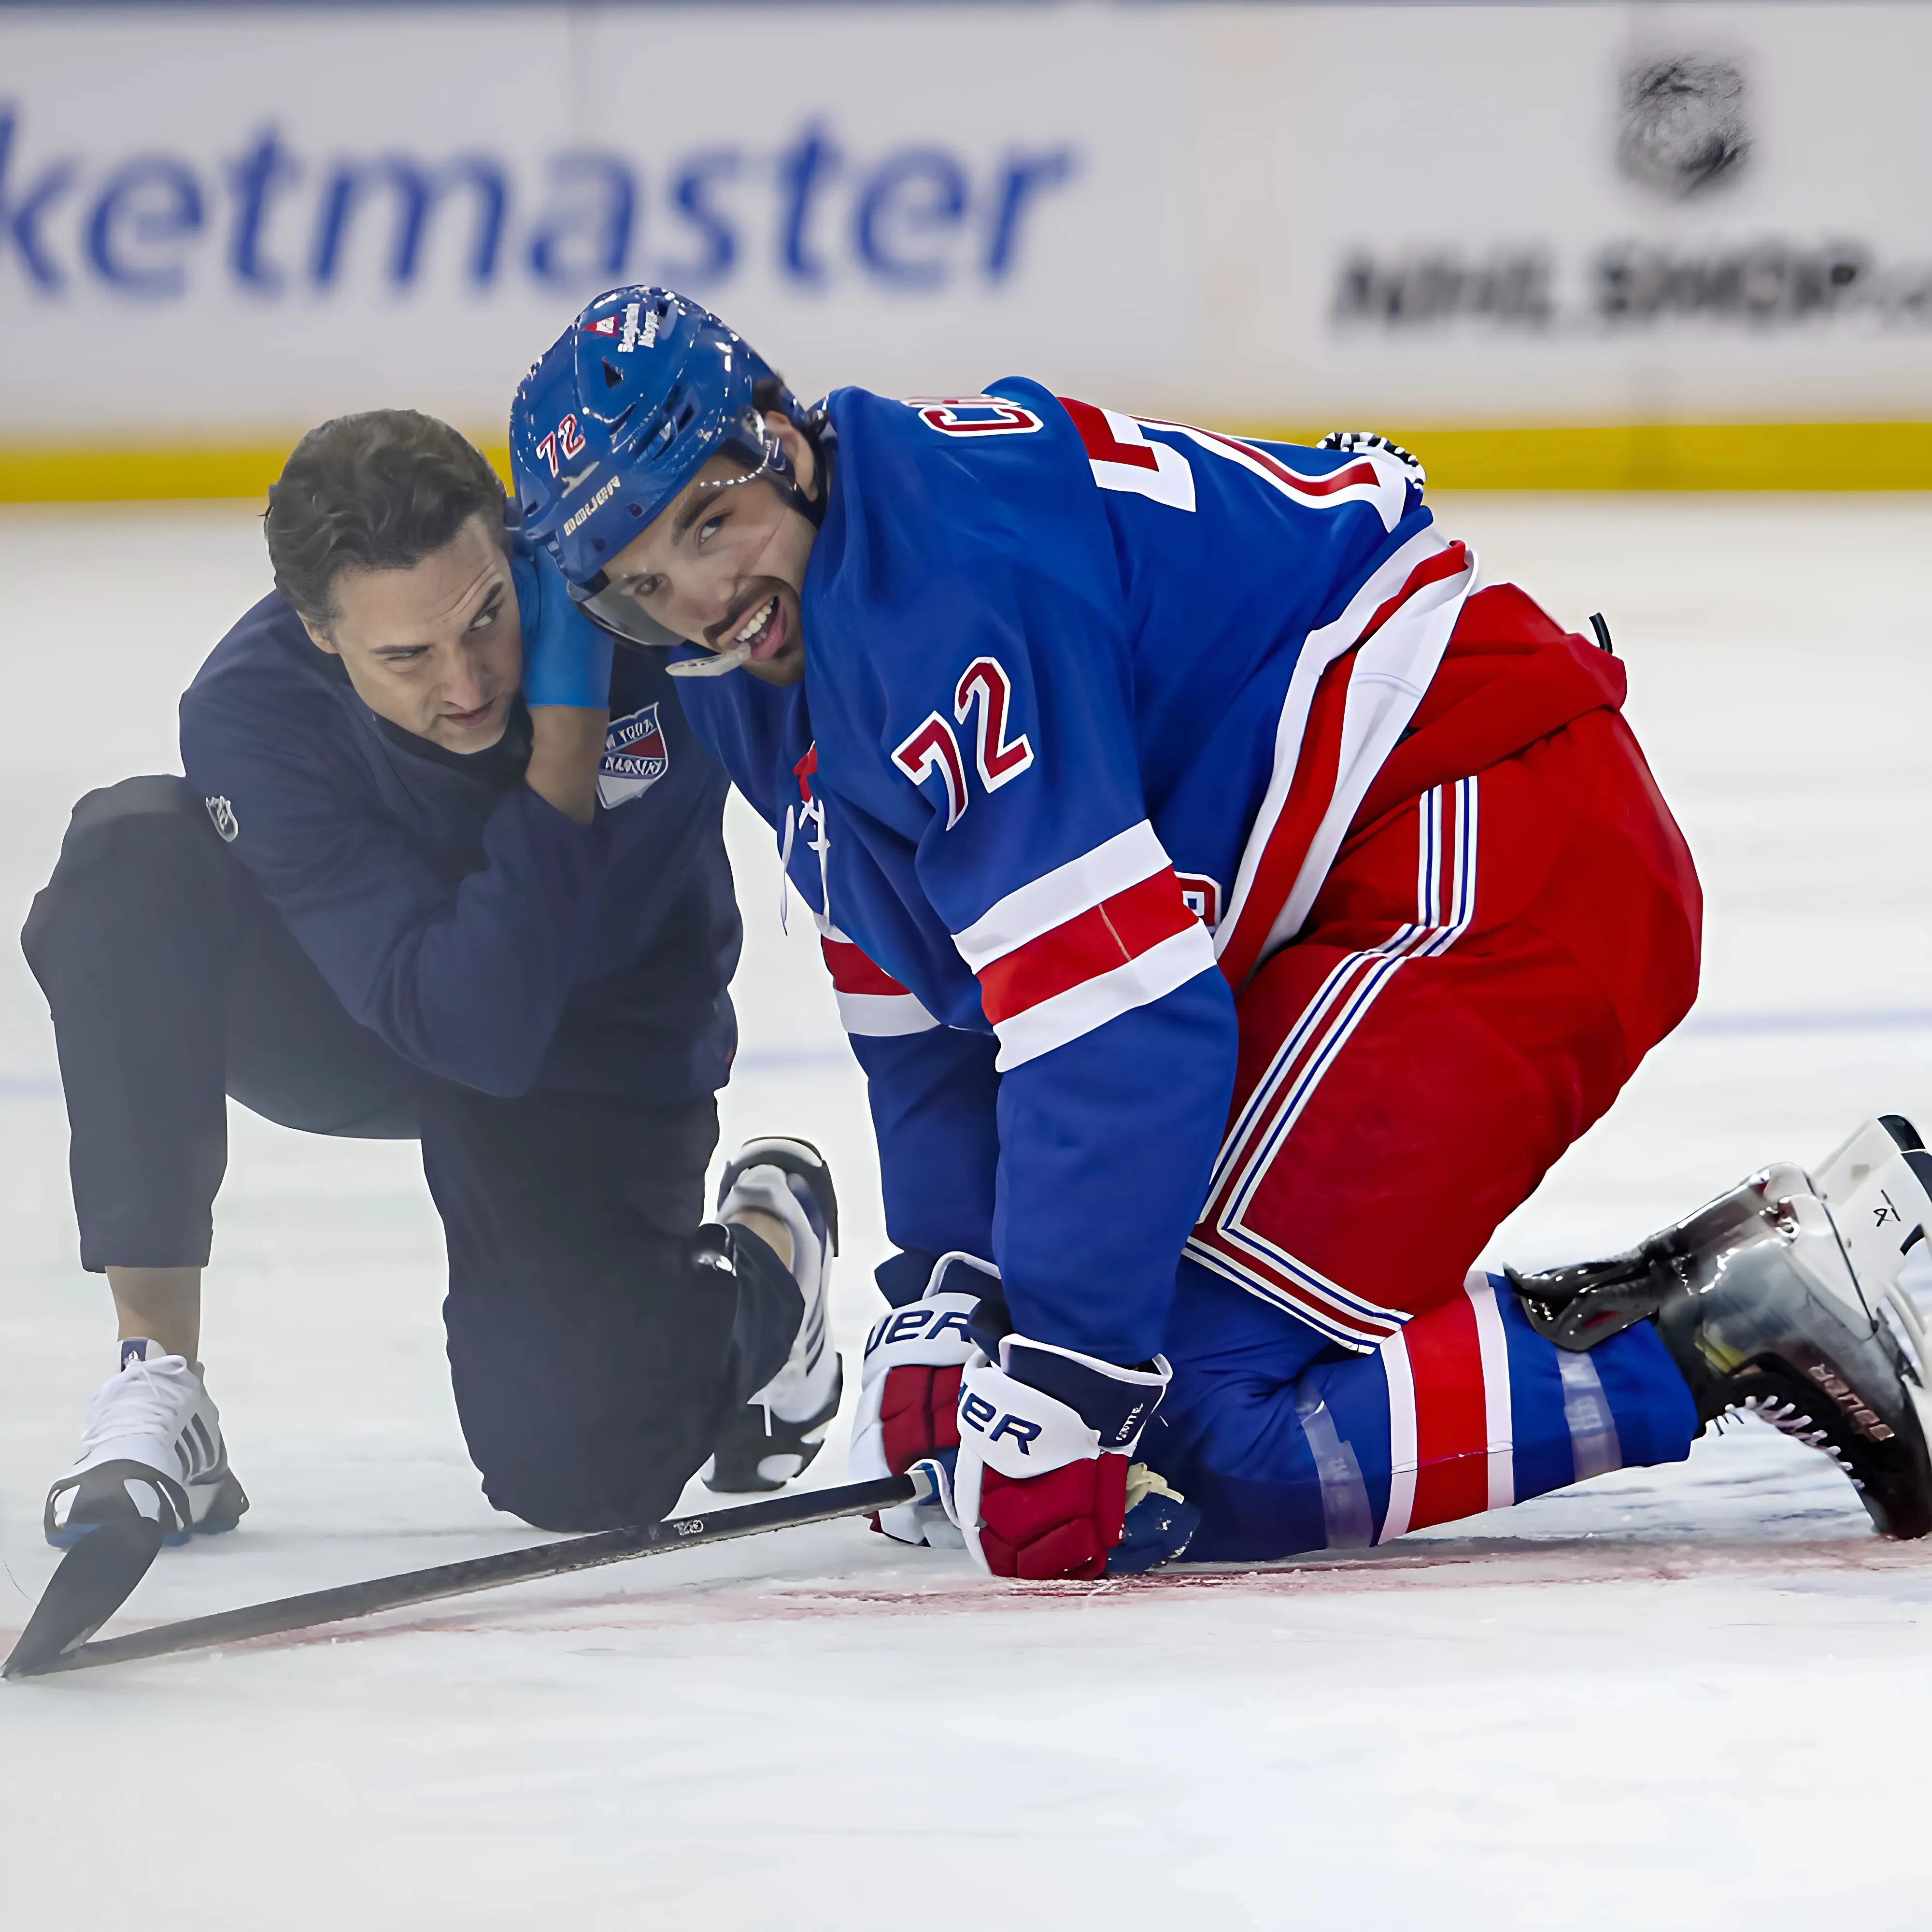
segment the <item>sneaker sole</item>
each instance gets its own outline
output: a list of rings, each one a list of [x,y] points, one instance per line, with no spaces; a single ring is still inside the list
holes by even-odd
[[[177,1531],[164,1537],[164,1547],[181,1547],[199,1538],[225,1534],[238,1528],[241,1517],[250,1507],[248,1497],[231,1472],[224,1476],[206,1516],[187,1531]],[[44,1539],[50,1546],[68,1550],[104,1526],[97,1522],[47,1533]]]
[[[700,1474],[704,1488],[716,1495],[766,1494],[781,1489],[805,1473],[824,1446],[844,1396],[843,1364],[841,1357],[834,1389],[827,1406],[816,1416],[792,1424],[773,1418],[774,1427],[770,1434],[758,1426],[752,1408],[741,1412]],[[763,1460],[780,1456],[798,1456],[801,1466],[788,1476],[775,1480],[762,1474],[758,1466]]]

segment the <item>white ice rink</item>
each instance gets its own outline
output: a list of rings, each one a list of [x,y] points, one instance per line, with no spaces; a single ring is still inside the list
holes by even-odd
[[[901,1551],[847,1522],[461,1600],[326,1636],[0,1688],[0,1926],[8,1932],[515,1932],[660,1926],[810,1932],[1204,1926],[1671,1932],[1747,1922],[1923,1928],[1932,1550],[1880,1544],[1832,1466],[1753,1424],[1700,1444],[1686,1467],[1624,1474],[1353,1562],[1242,1576],[1006,1588],[971,1579],[962,1556]],[[1693,842],[1709,894],[1706,993],[1693,1018],[1498,1238],[1497,1252],[1534,1263],[1624,1245],[1775,1156],[1813,1160],[1874,1111],[1932,1113],[1932,503],[1922,499],[1468,498],[1438,514],[1575,628],[1603,610],[1632,676],[1629,714]],[[252,1512],[235,1536],[163,1556],[114,1629],[489,1551],[531,1538],[484,1504],[458,1433],[441,1349],[441,1241],[410,1146],[298,1138],[236,1113],[204,1348]],[[230,508],[0,516],[0,662],[11,697],[0,785],[0,923],[17,926],[81,790],[175,761],[174,700],[202,654],[268,583],[258,530]],[[11,944],[0,950],[0,1642],[8,1647],[53,1567],[39,1511],[113,1353],[106,1291],[77,1269],[52,1036],[37,989]],[[862,1096],[808,934],[780,938],[768,842],[749,821],[734,826],[748,930],[740,1073],[724,1100],[725,1138],[780,1128],[819,1140],[838,1165],[848,1234],[836,1327],[854,1350],[878,1306],[868,1274],[884,1244]],[[842,1480],[842,1436],[812,1476]]]

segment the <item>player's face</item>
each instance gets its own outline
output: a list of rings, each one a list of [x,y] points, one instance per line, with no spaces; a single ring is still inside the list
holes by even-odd
[[[714,458],[649,527],[608,567],[606,575],[668,630],[716,653],[744,650],[743,669],[763,681],[780,686],[798,683],[806,674],[800,594],[816,530],[810,521],[764,480],[732,484],[746,472],[741,458]],[[766,419],[782,442],[802,489],[810,496],[818,487],[813,452],[805,437],[783,416],[774,414]]]
[[[321,648],[340,657],[356,692],[376,715],[409,732],[460,754],[483,751],[499,742],[506,727],[521,676],[521,642],[518,605],[500,530],[479,515],[466,523],[452,543],[407,569],[344,572],[334,581],[336,619],[326,632],[309,625],[310,637]]]

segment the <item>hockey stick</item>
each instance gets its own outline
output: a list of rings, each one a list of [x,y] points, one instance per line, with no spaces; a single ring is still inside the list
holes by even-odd
[[[103,1641],[82,1642],[119,1602],[82,1612],[90,1621],[44,1616],[70,1563],[109,1533],[97,1530],[69,1554],[4,1666],[0,1677],[33,1676],[178,1653],[364,1617],[376,1612],[783,1528],[831,1520],[932,1498],[934,1484],[922,1469],[911,1473],[734,1508],[709,1515],[670,1518],[653,1525],[599,1532],[299,1595],[171,1624]],[[154,1552],[148,1550],[134,1580],[143,1573]]]

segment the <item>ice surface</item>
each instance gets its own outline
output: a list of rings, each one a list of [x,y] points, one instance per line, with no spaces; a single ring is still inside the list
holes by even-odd
[[[1751,1918],[1922,1927],[1918,1880],[1932,1552],[1880,1543],[1832,1467],[1754,1424],[1702,1443],[1683,1468],[1629,1473],[1346,1563],[1114,1586],[1002,1588],[843,1523],[470,1599],[318,1637],[0,1689],[0,1924],[11,1932],[293,1932],[445,1928],[1124,1927],[1691,1928]],[[1533,1264],[1627,1243],[1776,1156],[1813,1160],[1874,1110],[1932,1111],[1932,617],[1922,590],[1932,510],[1918,500],[1484,498],[1448,502],[1443,520],[1574,626],[1603,610],[1632,672],[1631,716],[1698,854],[1710,897],[1706,994],[1698,1014],[1497,1238],[1497,1252]],[[303,1139],[236,1114],[205,1348],[253,1511],[236,1536],[163,1557],[116,1628],[484,1552],[530,1538],[483,1504],[457,1432],[440,1348],[439,1234],[410,1147]],[[174,769],[173,700],[202,654],[267,583],[256,528],[222,509],[0,516],[0,645],[13,706],[0,793],[0,900],[22,916],[80,791],[136,770]],[[37,989],[10,946],[0,968],[0,1648],[9,1644],[55,1563],[38,1537],[41,1496],[72,1454],[86,1396],[112,1363],[106,1291],[76,1269],[52,1039]],[[724,1130],[806,1132],[838,1163],[848,1240],[836,1326],[853,1348],[877,1306],[868,1273],[883,1244],[862,1096],[807,931],[780,934],[767,841],[734,821],[749,939],[738,991],[746,1045]]]

